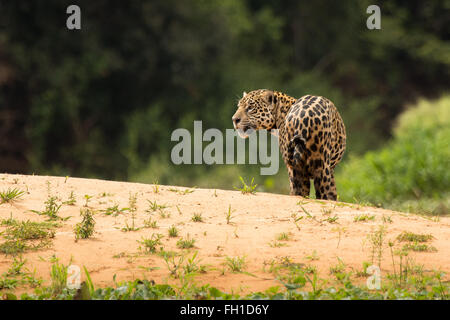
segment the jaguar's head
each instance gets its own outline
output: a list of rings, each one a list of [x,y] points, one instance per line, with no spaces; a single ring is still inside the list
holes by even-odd
[[[274,92],[270,90],[262,89],[249,92],[249,93],[244,92],[242,97],[239,101],[237,110],[233,116],[232,119],[234,127],[242,138],[247,138],[254,130],[267,129],[272,129],[275,125],[275,118],[273,114],[274,104]]]

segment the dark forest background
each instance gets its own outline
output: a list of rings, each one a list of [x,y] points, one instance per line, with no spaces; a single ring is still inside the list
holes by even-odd
[[[370,154],[389,147],[396,138],[394,131],[400,114],[423,99],[434,102],[448,93],[450,80],[450,1],[397,0],[393,1],[265,1],[259,0],[111,1],[6,1],[0,2],[0,172],[64,175],[194,186],[232,188],[239,176],[254,177],[261,191],[288,193],[287,177],[282,162],[279,175],[274,177],[258,176],[259,167],[246,165],[226,166],[175,166],[170,163],[171,132],[178,127],[193,129],[193,120],[203,120],[203,128],[232,128],[231,117],[243,92],[261,88],[278,90],[295,97],[310,94],[326,96],[334,102],[343,116],[349,139],[345,161],[352,169],[346,180],[358,169],[364,170],[375,163]],[[429,193],[416,181],[397,197],[443,199],[449,192],[448,159],[437,157],[441,171],[431,173],[439,180]],[[74,3],[81,7],[81,30],[66,29],[66,7]],[[350,201],[356,196],[374,202],[379,201],[347,180],[341,186],[344,199]],[[381,30],[367,30],[367,8],[371,3],[381,6]],[[382,184],[389,173],[379,168],[380,179],[371,180],[377,172],[361,176],[360,185]],[[426,163],[404,170],[391,169],[406,178]],[[450,104],[443,103],[441,119],[450,111]],[[391,201],[398,187],[378,191],[390,194]],[[447,131],[440,148],[448,148],[449,136]],[[432,179],[427,176],[420,181],[428,187]],[[434,103],[428,102],[430,113],[436,108]],[[437,206],[446,206],[448,202],[439,200]],[[412,154],[403,154],[406,160]],[[355,161],[368,161],[355,165]]]

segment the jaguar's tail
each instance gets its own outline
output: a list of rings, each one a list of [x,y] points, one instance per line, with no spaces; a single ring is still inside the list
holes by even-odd
[[[290,141],[288,147],[288,158],[293,166],[297,166],[300,162],[302,158],[302,154],[306,151],[306,145],[305,141],[303,137],[299,135],[295,135]]]

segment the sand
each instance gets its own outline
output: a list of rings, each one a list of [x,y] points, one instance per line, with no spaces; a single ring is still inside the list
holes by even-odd
[[[330,277],[330,268],[342,261],[345,265],[346,270],[362,270],[363,261],[372,262],[372,248],[368,236],[383,224],[386,231],[381,260],[382,277],[393,271],[388,241],[393,241],[403,231],[433,235],[434,239],[427,244],[437,248],[436,252],[410,252],[408,256],[415,264],[423,266],[424,270],[442,270],[448,274],[450,270],[450,216],[436,219],[359,205],[305,199],[301,197],[266,193],[244,194],[238,191],[199,189],[171,186],[158,186],[158,193],[155,185],[76,178],[0,174],[0,192],[10,188],[18,188],[26,192],[20,200],[0,205],[0,219],[14,218],[20,220],[45,221],[46,217],[38,215],[30,210],[43,210],[48,196],[48,181],[51,194],[66,202],[73,190],[77,201],[75,205],[62,205],[59,214],[62,218],[71,217],[57,229],[51,247],[23,254],[28,269],[33,270],[49,284],[51,263],[53,255],[66,265],[70,263],[87,268],[97,287],[114,285],[113,275],[117,282],[136,279],[151,279],[158,283],[179,283],[170,274],[164,259],[158,254],[145,254],[141,249],[138,240],[151,237],[154,232],[164,235],[161,246],[167,251],[184,252],[189,258],[197,251],[198,265],[204,265],[206,272],[197,274],[194,279],[200,284],[208,283],[224,291],[245,293],[265,290],[273,286],[283,286],[268,269],[275,262],[289,261],[316,267],[321,277]],[[92,238],[75,241],[73,229],[75,224],[81,221],[80,210],[86,203],[85,195],[91,196],[87,207],[95,212],[96,232]],[[116,216],[106,215],[102,210],[117,204],[122,208],[129,206],[130,194],[137,197],[135,227],[142,227],[149,217],[157,221],[158,229],[146,228],[125,232],[121,230],[126,224],[132,225],[131,213],[123,213]],[[245,257],[245,273],[233,273],[225,264],[226,257]],[[177,248],[176,242],[187,235],[195,239],[195,248],[189,250]],[[7,271],[14,257],[0,254],[0,274]],[[164,219],[158,212],[148,213],[149,201],[166,206]],[[168,237],[168,229],[174,225],[179,231],[179,236],[174,238]],[[354,222],[354,218],[364,214],[374,216],[373,220]],[[283,232],[289,235],[289,241],[278,241],[277,237]],[[193,213],[201,214],[203,222],[192,222]],[[225,218],[230,205],[233,213],[229,224]],[[295,224],[293,216],[304,217]],[[404,244],[396,242],[396,249]],[[313,217],[308,217],[302,207]]]

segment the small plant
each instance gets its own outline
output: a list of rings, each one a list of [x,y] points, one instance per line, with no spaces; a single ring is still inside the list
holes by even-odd
[[[192,188],[194,189],[188,189],[180,190],[176,188],[170,188],[169,191],[174,192],[180,195],[184,195],[189,194],[194,192],[196,187]]]
[[[375,220],[375,216],[373,215],[364,214],[360,215],[354,217],[354,222],[366,222],[370,220],[373,221]]]
[[[56,295],[62,293],[63,289],[66,288],[67,284],[67,275],[68,275],[66,266],[58,263],[58,259],[56,259],[54,263],[52,265],[50,274],[51,276],[51,290],[53,295]]]
[[[73,190],[72,192],[71,190],[71,192],[67,201],[66,201],[62,203],[66,205],[70,205],[72,206],[76,204],[76,197]]]
[[[325,221],[331,224],[336,223],[337,223],[337,221],[339,217],[336,214],[335,216],[326,218]]]
[[[153,189],[154,193],[158,194],[160,190],[160,186],[159,185],[158,180],[155,180],[153,184]]]
[[[183,195],[189,194],[194,192],[195,190],[195,186],[194,189],[184,189],[183,191],[179,191],[178,194]]]
[[[161,205],[157,204],[156,200],[152,202],[153,201],[147,200],[148,204],[148,209],[145,211],[149,213],[157,211],[162,211],[169,206],[165,205]]]
[[[144,228],[151,228],[155,229],[158,228],[157,223],[157,221],[155,220],[153,220],[150,218],[146,220],[144,220]]]
[[[119,208],[119,206],[120,205],[116,204],[113,206],[109,207],[103,211],[105,215],[119,216],[117,215],[122,214],[123,214],[130,209],[126,208]]]
[[[230,258],[232,257],[226,257],[225,262],[226,267],[228,267],[229,268],[231,272],[236,272],[238,273],[243,272],[246,266],[246,260],[245,256],[241,256],[243,257],[236,257]]]
[[[397,238],[398,241],[403,242],[409,241],[410,242],[426,242],[433,239],[434,237],[430,234],[417,234],[410,232],[405,231],[401,233]]]
[[[291,216],[291,217],[293,220],[293,222],[298,230],[300,231],[301,229],[299,225],[299,221],[303,219],[305,217],[301,216],[298,216],[297,213],[293,213]]]
[[[92,200],[93,196],[87,195],[88,194],[84,195],[85,202],[84,207],[88,207],[89,206],[89,202],[91,198]]]
[[[317,251],[315,250],[313,250],[312,254],[305,257],[307,259],[311,261],[315,261],[320,259],[319,258],[317,254]]]
[[[138,242],[142,244],[144,247],[144,251],[147,253],[155,253],[157,248],[157,246],[161,245],[161,240],[163,237],[163,235],[159,234],[152,234],[151,238],[150,239],[142,238],[142,240],[140,242],[138,239]]]
[[[273,248],[284,247],[288,245],[286,243],[273,240],[274,241],[269,242],[269,246]]]
[[[185,257],[184,255],[179,256],[176,260],[177,255],[165,254],[164,253],[163,258],[172,277],[179,278],[178,271],[181,267],[184,261]]]
[[[255,190],[257,186],[257,184],[254,185],[254,179],[253,177],[249,185],[247,185],[242,177],[240,176],[239,178],[242,184],[242,188],[241,186],[240,188],[234,187],[236,190],[241,191],[242,194],[255,194],[256,192]]]
[[[313,220],[316,220],[316,218],[311,214],[300,204],[299,205],[300,207],[305,214],[307,218],[309,218]]]
[[[137,231],[141,229],[140,227],[136,227],[135,224],[135,214],[133,214],[132,217],[132,223],[133,224],[129,225],[127,220],[125,223],[125,227],[122,228],[121,231],[126,232],[133,231]]]
[[[395,243],[390,240],[388,244],[389,246],[392,260],[393,270],[393,275],[391,275],[391,279],[393,280],[394,286],[398,288],[403,286],[406,282],[408,275],[409,270],[407,257],[408,255],[408,251],[402,250],[397,250],[394,252],[393,248]],[[398,264],[398,271],[397,269],[394,256],[398,256],[399,263]]]
[[[278,234],[276,239],[279,241],[287,241],[291,240],[291,235],[293,234],[284,232],[279,234]]]
[[[191,258],[188,258],[186,265],[183,266],[184,275],[191,274],[201,271],[201,267],[197,264],[202,260],[196,260],[198,253],[196,250]]]
[[[330,274],[339,275],[339,274],[343,274],[345,271],[345,267],[346,267],[342,260],[338,258],[338,264],[337,264],[334,266],[330,267],[329,272],[330,270]]]
[[[371,259],[373,265],[375,257],[377,257],[378,261],[378,266],[381,266],[381,262],[383,251],[383,245],[386,232],[386,229],[384,225],[380,225],[377,230],[369,234],[368,237],[372,247],[371,250]]]
[[[367,261],[363,262],[363,269],[360,271],[358,271],[355,273],[356,277],[369,277],[370,275],[367,271],[367,270],[372,263],[366,262]]]
[[[435,247],[427,245],[428,244],[419,243],[415,242],[413,243],[409,243],[404,245],[402,248],[403,251],[407,251],[424,252],[436,252],[437,250]]]
[[[9,188],[5,191],[0,192],[0,204],[7,203],[11,203],[11,202],[19,200],[25,193],[25,192],[20,190],[16,188],[10,189],[12,188]]]
[[[337,232],[338,234],[338,241],[336,249],[337,247],[338,249],[342,238],[342,235],[345,234],[346,230],[346,228],[344,227],[337,227],[330,230],[333,232]]]
[[[74,228],[75,237],[76,241],[81,238],[82,239],[86,239],[90,237],[94,234],[95,224],[95,220],[94,220],[92,211],[88,209],[83,210],[82,208],[80,211],[80,216],[82,217],[82,221],[81,222],[76,224]]]
[[[44,215],[48,216],[50,220],[54,220],[63,219],[57,215],[62,205],[58,203],[59,199],[55,196],[52,196],[49,194],[47,199],[44,204],[45,204],[45,210],[43,211],[39,211],[33,210],[31,211],[40,215]]]
[[[102,192],[100,195],[100,197],[109,197],[115,195],[112,193]]]
[[[383,223],[393,223],[391,216],[385,215],[383,213],[382,219]]]
[[[137,193],[134,194],[130,193],[129,196],[129,206],[128,208],[131,213],[132,213],[136,212],[137,208]]]
[[[159,216],[163,219],[170,218],[170,213],[166,213],[166,212],[162,210],[158,212]]]
[[[169,237],[177,237],[179,232],[177,228],[175,226],[171,226],[168,230]]]
[[[192,217],[192,221],[195,222],[203,222],[203,218],[201,213],[194,213]]]
[[[189,237],[189,233],[186,238],[183,238],[177,241],[177,247],[181,249],[188,249],[193,248],[196,241],[195,239]]]
[[[231,219],[233,218],[232,213],[233,212],[236,210],[231,211],[233,210],[231,210],[231,205],[229,205],[229,208],[227,212],[226,213],[226,220],[227,224],[231,224]]]

